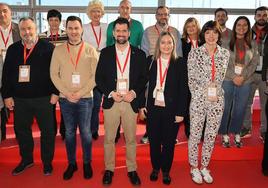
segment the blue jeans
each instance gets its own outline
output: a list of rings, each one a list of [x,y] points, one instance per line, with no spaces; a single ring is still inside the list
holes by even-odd
[[[94,133],[98,132],[99,128],[99,114],[101,102],[102,97],[102,93],[100,92],[98,88],[95,87],[93,91],[93,107],[91,121],[91,132]]]
[[[234,81],[223,81],[224,97],[225,101],[224,106],[224,110],[221,125],[219,130],[219,134],[229,134],[227,133],[239,134],[241,130],[245,113],[248,101],[251,88],[251,84],[245,84],[241,86],[237,86],[232,82]],[[229,125],[229,131],[228,128],[228,123]]]
[[[76,162],[76,134],[77,126],[79,126],[80,138],[81,138],[83,155],[83,159],[84,163],[88,163],[91,162],[92,154],[92,138],[90,128],[90,122],[92,111],[93,103],[92,98],[81,98],[77,103],[73,103],[64,98],[60,98],[60,106],[64,120],[66,129],[65,137],[65,141],[67,153],[68,160],[69,164],[75,164]]]

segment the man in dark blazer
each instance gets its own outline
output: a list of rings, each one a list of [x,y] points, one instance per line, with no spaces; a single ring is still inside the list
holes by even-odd
[[[137,167],[136,160],[136,120],[140,101],[139,100],[143,94],[147,80],[147,70],[145,53],[139,49],[130,45],[128,40],[130,35],[128,19],[123,18],[119,18],[114,22],[113,31],[113,35],[116,41],[115,45],[104,48],[101,52],[96,72],[96,83],[99,88],[104,94],[103,106],[104,112],[104,126],[105,130],[104,147],[105,172],[103,178],[103,184],[107,185],[111,184],[115,166],[115,138],[117,129],[121,118],[122,126],[124,130],[124,134],[126,143],[126,161],[129,180],[134,185],[141,185],[140,179],[136,171]]]
[[[0,41],[0,80],[2,77],[2,70],[6,52],[7,49],[11,44],[20,40],[19,29],[17,24],[12,22],[11,19],[11,9],[8,4],[4,3],[0,3],[0,30],[1,34]],[[7,109],[4,107],[3,102],[1,95],[0,96],[0,107],[1,111],[0,120],[0,128],[1,126],[0,135],[0,142],[6,138],[6,129],[7,113]],[[1,87],[1,82],[0,84],[0,89]]]

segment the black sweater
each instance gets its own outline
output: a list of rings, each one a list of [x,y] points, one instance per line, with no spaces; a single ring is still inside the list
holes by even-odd
[[[54,47],[53,45],[41,39],[39,39],[33,50],[31,54],[27,60],[26,65],[30,65],[30,82],[18,82],[19,68],[20,65],[23,65],[24,55],[24,47],[21,41],[14,43],[8,48],[4,65],[3,69],[2,82],[2,90],[1,88],[3,98],[15,97],[22,98],[37,98],[42,97],[49,96],[53,93],[58,95],[58,91],[53,84],[50,78],[50,64],[53,51]],[[29,53],[29,50],[26,51]]]

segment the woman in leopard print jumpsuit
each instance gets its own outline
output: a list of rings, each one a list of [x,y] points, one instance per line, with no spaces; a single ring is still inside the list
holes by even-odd
[[[207,168],[209,164],[214,145],[215,140],[220,124],[224,107],[224,98],[222,86],[229,59],[229,51],[219,46],[221,34],[218,23],[214,21],[208,21],[203,27],[201,33],[201,41],[203,45],[191,51],[188,58],[188,83],[192,97],[190,107],[190,118],[191,124],[190,131],[190,135],[188,143],[188,152],[191,169],[192,180],[196,183],[200,184],[203,183],[203,178],[206,183],[212,183],[213,179],[210,174],[210,172]],[[204,124],[206,118],[206,123],[204,140],[202,148],[201,167],[199,171],[198,167],[198,145],[200,141]]]

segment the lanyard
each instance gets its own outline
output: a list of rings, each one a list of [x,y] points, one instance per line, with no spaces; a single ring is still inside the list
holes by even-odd
[[[162,88],[164,80],[165,80],[167,73],[170,62],[170,58],[169,58],[167,66],[164,72],[164,74],[162,74],[162,61],[160,56],[159,61],[159,66],[160,80],[160,87]]]
[[[195,47],[193,41],[190,36],[189,38],[192,48],[197,48],[198,46],[198,37],[196,41],[196,45]]]
[[[122,76],[123,78],[123,74],[126,68],[127,63],[130,55],[130,50],[131,52],[130,48],[131,47],[129,47],[125,61],[124,66],[122,71],[121,65],[117,54],[116,52],[116,61],[119,69]]]
[[[97,45],[98,50],[100,45],[101,39],[101,28],[100,26],[99,36],[98,38],[96,32],[92,23],[91,22],[91,27],[93,31]]]
[[[160,36],[160,32],[156,25],[155,24],[155,28],[159,36]],[[169,27],[168,25],[167,31],[169,32]]]
[[[30,50],[28,54],[26,52],[26,48],[27,50],[26,45],[25,43],[24,45],[24,62],[23,62],[25,66],[27,60],[31,54],[33,50],[34,49],[37,42],[36,42],[32,48],[30,48]]]
[[[236,40],[236,50],[238,53],[239,60],[242,61],[245,55],[245,49],[240,50],[238,46],[238,42]],[[245,43],[244,46],[245,48]]]
[[[11,34],[12,28],[12,26],[11,26],[7,37],[5,40],[4,35],[1,29],[0,28],[1,34],[1,35],[5,48],[7,47],[7,44],[9,40]]]
[[[212,82],[214,82],[215,78],[216,69],[215,68],[215,55],[217,48],[217,46],[214,50],[212,57],[211,55],[212,66],[212,70],[211,68],[212,72]]]
[[[259,44],[260,44],[263,31],[264,30],[261,30],[256,27],[256,43]]]
[[[53,35],[51,29],[50,32],[51,41],[57,41],[58,39],[58,31],[55,36],[55,38]]]
[[[79,49],[78,54],[76,58],[75,64],[74,62],[70,52],[70,48],[68,42],[67,44],[67,48],[70,58],[70,59],[72,63],[75,67],[75,71],[76,70],[78,63],[80,59],[82,50],[84,45],[84,43],[83,41]]]

